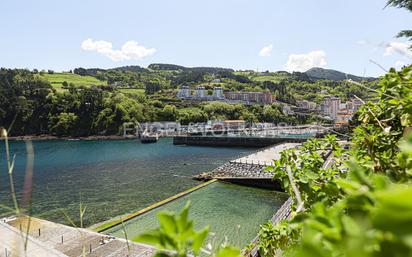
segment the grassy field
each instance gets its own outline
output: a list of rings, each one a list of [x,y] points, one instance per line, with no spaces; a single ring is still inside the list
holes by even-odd
[[[62,90],[62,84],[65,80],[68,84],[72,83],[76,86],[87,86],[89,87],[95,85],[107,85],[107,81],[101,81],[91,76],[81,76],[76,74],[68,73],[55,73],[53,74],[45,74],[39,75],[43,78],[44,78],[50,82],[52,86],[58,90]]]
[[[273,75],[269,75],[271,76],[258,76],[250,78],[254,81],[259,82],[269,81],[273,82],[277,83],[275,82],[280,82],[281,80],[285,78],[285,76]]]
[[[274,82],[279,82],[284,79],[288,77],[289,76],[285,74],[273,73],[268,73],[265,75],[259,75],[261,74],[256,72],[242,71],[238,71],[234,73],[237,75],[240,75],[245,76],[254,81],[259,82],[269,81]]]

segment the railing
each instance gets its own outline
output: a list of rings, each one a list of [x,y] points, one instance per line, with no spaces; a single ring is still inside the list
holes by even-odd
[[[274,225],[278,223],[283,220],[289,219],[292,210],[293,200],[290,196],[285,203],[276,211],[271,220]],[[259,236],[257,236],[252,240],[251,244],[255,246],[249,251],[245,251],[241,254],[246,257],[260,257],[259,250],[258,241],[259,243]]]

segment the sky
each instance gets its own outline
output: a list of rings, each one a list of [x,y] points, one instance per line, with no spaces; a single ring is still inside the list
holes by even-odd
[[[114,1],[98,0],[72,0],[68,1],[48,0],[0,0],[0,66],[9,68],[50,69],[57,71],[66,71],[78,67],[93,68],[110,68],[128,65],[137,65],[145,67],[151,63],[172,63],[190,67],[199,66],[225,67],[244,70],[249,69],[261,71],[270,70],[304,71],[312,67],[323,67],[363,76],[378,76],[391,67],[398,68],[412,62],[412,53],[408,48],[408,41],[394,37],[401,29],[412,29],[412,13],[406,10],[389,7],[385,8],[386,0],[291,0],[287,1],[271,0],[119,0]]]

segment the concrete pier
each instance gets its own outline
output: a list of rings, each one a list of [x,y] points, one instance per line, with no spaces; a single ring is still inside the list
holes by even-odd
[[[218,136],[177,136],[173,138],[173,144],[178,145],[188,145],[211,146],[221,146],[246,147],[265,147],[277,144],[288,142],[300,143],[306,141],[306,138],[294,138],[290,137],[286,138],[278,137],[240,137]]]
[[[256,164],[265,166],[269,166],[273,165],[273,160],[278,160],[282,151],[285,150],[293,148],[297,148],[300,144],[301,143],[282,143],[256,152],[247,156],[242,157],[231,161],[231,163],[235,163]]]

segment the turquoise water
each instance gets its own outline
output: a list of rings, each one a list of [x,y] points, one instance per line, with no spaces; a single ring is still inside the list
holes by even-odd
[[[195,228],[199,229],[209,225],[212,236],[209,236],[208,241],[215,245],[222,243],[227,238],[230,243],[242,248],[249,243],[257,234],[259,229],[259,225],[269,220],[275,212],[287,199],[287,194],[267,190],[247,187],[224,183],[216,182],[190,194],[162,206],[147,213],[134,218],[124,223],[126,232],[129,239],[132,239],[141,233],[145,231],[157,228],[159,226],[156,215],[159,211],[179,211],[189,199],[191,201],[190,218],[194,220],[195,224]],[[105,233],[120,237],[124,237],[124,231],[121,225],[115,227],[104,232]]]
[[[64,213],[74,220],[78,221],[80,201],[86,206],[84,221],[84,226],[107,220],[113,217],[138,210],[199,184],[199,182],[192,180],[191,176],[214,168],[240,155],[246,155],[255,149],[247,148],[202,147],[192,146],[174,146],[171,139],[161,139],[157,144],[142,144],[136,140],[70,141],[61,140],[55,141],[34,141],[34,159],[32,209],[32,214],[36,216],[54,221],[69,224]],[[26,167],[26,147],[24,142],[11,142],[11,152],[16,155],[16,164],[14,176],[18,198],[21,199],[21,195]],[[0,216],[10,213],[8,209],[2,206],[6,205],[11,206],[11,198],[8,190],[9,184],[5,171],[4,144],[0,140]]]

